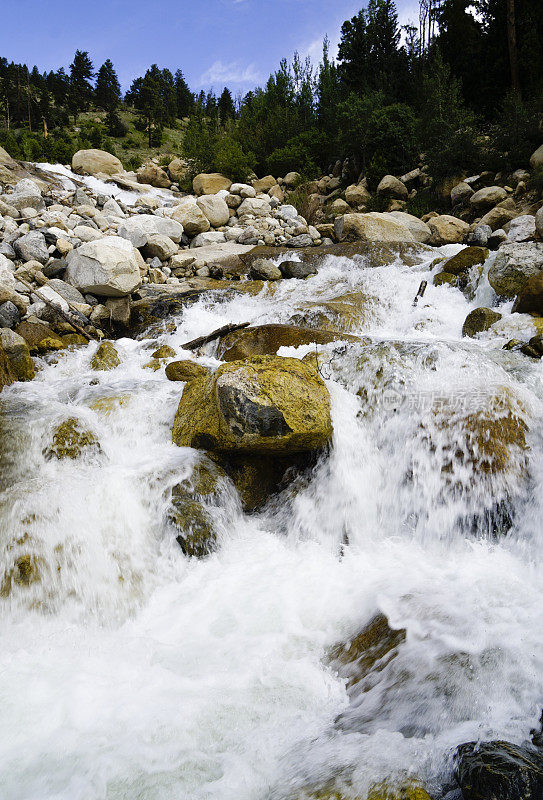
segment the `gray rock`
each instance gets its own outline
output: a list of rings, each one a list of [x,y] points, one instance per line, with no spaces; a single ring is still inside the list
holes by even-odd
[[[473,189],[464,181],[460,181],[451,191],[450,197],[452,206],[460,205],[464,203],[469,200],[474,193]]]
[[[397,178],[391,175],[385,175],[381,180],[377,188],[377,194],[384,197],[389,197],[407,201],[408,193],[407,187]]]
[[[13,261],[16,257],[15,251],[9,243],[5,242],[0,242],[0,255],[1,255]]]
[[[226,242],[226,238],[224,233],[219,231],[208,231],[200,234],[193,239],[190,245],[191,249],[204,246]]]
[[[488,248],[492,250],[497,250],[503,243],[507,242],[507,235],[503,229],[500,228],[492,232],[488,239]]]
[[[537,233],[538,233],[540,238],[543,239],[543,205],[537,212],[535,216],[535,221]]]
[[[278,207],[275,213],[276,217],[285,221],[286,222],[290,222],[298,217],[298,212],[296,208],[292,205],[285,204]]]
[[[133,247],[130,242],[121,237],[109,236],[97,241],[87,243],[69,253],[67,257],[68,267],[65,274],[66,281],[74,286],[84,293],[89,292],[98,296],[119,297],[129,294],[141,285],[141,281],[139,267]]]
[[[509,241],[516,242],[523,242],[531,240],[535,237],[536,227],[535,216],[531,215],[522,215],[514,218],[509,224],[508,237]]]
[[[507,243],[501,247],[488,273],[489,283],[498,295],[510,298],[515,297],[522,289],[530,277],[539,273],[543,267],[543,243]]]
[[[20,317],[17,307],[10,301],[6,301],[0,305],[0,327],[11,328],[18,324]]]
[[[279,268],[282,274],[286,278],[292,278],[303,279],[309,276],[317,273],[316,267],[308,263],[304,263],[299,261],[286,260],[279,264]]]
[[[298,248],[309,247],[313,245],[312,237],[308,234],[301,234],[291,238],[286,241],[286,246],[292,248]]]
[[[49,278],[53,278],[57,277],[63,273],[67,267],[67,261],[64,259],[54,259],[43,267],[42,271],[45,276]]]
[[[278,280],[282,278],[282,274],[279,268],[271,261],[267,259],[256,259],[251,266],[250,273],[251,278],[259,280]]]
[[[468,234],[467,243],[471,245],[486,247],[488,243],[489,238],[492,234],[492,230],[490,226],[486,225],[477,225],[473,231]]]
[[[86,301],[82,293],[73,286],[63,280],[56,278],[50,279],[47,285],[59,294],[62,298],[71,303],[77,303],[84,304]]]
[[[49,256],[44,235],[38,231],[31,231],[17,239],[14,243],[14,250],[18,257],[25,261],[34,260],[44,264],[48,261]]]
[[[146,245],[150,236],[157,234],[168,236],[173,241],[177,243],[181,240],[183,233],[183,226],[178,222],[172,219],[149,214],[139,214],[125,220],[120,226],[118,231],[119,236],[129,240],[136,247],[140,248]]]
[[[8,203],[19,210],[28,208],[39,209],[43,208],[44,204],[40,190],[36,184],[31,179],[23,179],[16,184],[13,194],[9,196]]]

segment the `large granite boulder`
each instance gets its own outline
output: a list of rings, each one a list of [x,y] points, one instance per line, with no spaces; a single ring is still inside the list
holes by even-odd
[[[184,230],[188,236],[193,237],[210,230],[210,221],[201,208],[193,198],[188,198],[175,206],[171,215],[171,219],[181,224]]]
[[[324,383],[315,370],[297,359],[272,356],[265,356],[221,365],[211,376],[193,380],[186,385],[175,417],[173,428],[173,441],[178,445],[225,453],[293,454],[318,450],[328,444],[332,435],[329,393]]]
[[[65,280],[84,293],[88,293],[99,296],[114,297],[121,297],[129,294],[141,285],[140,272],[134,249],[129,240],[116,236],[107,236],[100,240],[89,242],[70,252],[67,257],[68,266],[65,273]]]
[[[171,240],[177,243],[181,240],[183,233],[183,227],[177,220],[150,214],[140,214],[124,220],[118,231],[120,237],[124,238],[130,241],[134,247],[140,248],[145,246],[148,242],[150,236],[157,234],[168,236]]]
[[[160,167],[152,162],[143,165],[138,169],[136,174],[138,183],[149,185],[158,188],[168,188],[171,186],[171,182],[166,172]]]
[[[468,246],[461,250],[461,251],[440,264],[441,271],[457,276],[474,266],[483,264],[488,257],[489,253],[486,248],[477,246]]]
[[[513,298],[520,293],[529,278],[538,274],[543,268],[543,243],[509,243],[501,246],[488,274],[489,283],[498,295],[509,298]]]
[[[470,196],[469,201],[470,205],[475,209],[492,208],[507,197],[507,192],[501,186],[488,186],[480,189]]]
[[[336,235],[339,241],[396,242],[414,242],[415,238],[409,229],[390,214],[386,213],[372,212],[370,213],[352,213],[337,217],[334,221],[334,227]]]
[[[513,312],[543,315],[543,271],[540,271],[531,277],[525,282],[515,300],[512,310]]]
[[[407,228],[412,234],[415,241],[423,243],[428,243],[432,235],[432,233],[428,225],[416,216],[400,211],[392,211],[389,215]]]
[[[9,205],[19,210],[30,208],[38,209],[43,208],[44,203],[40,189],[35,182],[30,179],[23,179],[16,184],[12,194],[7,198]]]
[[[73,171],[80,174],[85,173],[91,175],[102,173],[108,175],[115,175],[124,171],[121,161],[115,156],[110,153],[97,149],[89,149],[87,150],[80,150],[75,153],[72,159],[72,167]]]
[[[430,219],[427,222],[432,234],[430,244],[441,246],[441,245],[461,243],[468,232],[470,227],[467,222],[451,215],[439,215]]]
[[[214,227],[225,226],[229,219],[229,209],[227,204],[223,197],[215,195],[202,195],[197,199],[197,204],[210,223]]]
[[[389,197],[401,200],[407,200],[408,196],[408,190],[404,183],[403,183],[397,178],[391,175],[385,175],[381,180],[377,188],[377,194],[380,196]]]
[[[212,195],[217,193],[222,190],[228,191],[233,182],[219,173],[202,173],[195,176],[193,180],[193,191],[198,195]]]

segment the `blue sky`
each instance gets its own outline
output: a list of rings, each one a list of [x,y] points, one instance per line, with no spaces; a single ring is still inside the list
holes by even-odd
[[[113,60],[124,89],[152,63],[175,70],[182,69],[192,89],[213,88],[220,91],[226,84],[236,93],[263,83],[282,57],[290,58],[295,50],[318,61],[323,37],[327,33],[333,45],[337,45],[341,23],[366,3],[349,0],[153,0],[34,0],[3,0],[2,23],[0,31],[0,54],[11,60],[33,64],[47,70],[69,65],[76,48],[88,50],[97,68],[107,57]],[[397,0],[401,23],[417,19],[418,0]]]

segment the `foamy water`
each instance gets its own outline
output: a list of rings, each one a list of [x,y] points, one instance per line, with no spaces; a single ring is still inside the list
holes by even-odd
[[[437,789],[446,775],[450,750],[464,740],[499,737],[522,742],[537,723],[542,703],[543,640],[540,631],[543,586],[540,574],[542,472],[541,423],[543,388],[541,363],[501,350],[508,333],[477,341],[461,339],[462,322],[471,308],[493,299],[484,278],[471,304],[458,290],[430,285],[416,308],[411,305],[421,280],[429,280],[433,250],[422,265],[373,267],[360,259],[328,258],[315,278],[285,281],[256,297],[207,295],[185,310],[174,333],[162,333],[155,342],[119,340],[120,368],[100,374],[89,369],[95,343],[41,363],[36,381],[3,390],[1,430],[7,457],[0,473],[4,486],[0,498],[1,574],[9,574],[17,557],[32,554],[41,578],[27,585],[13,583],[0,599],[0,796],[13,800],[288,800],[299,787],[336,777],[361,796],[372,782],[410,769]],[[319,362],[333,401],[334,447],[300,490],[252,516],[243,514],[234,492],[226,487],[212,510],[220,549],[205,560],[185,559],[165,518],[170,488],[191,472],[197,453],[171,443],[171,427],[183,386],[143,367],[158,344],[169,344],[183,358],[182,343],[228,322],[286,322],[306,303],[329,300],[352,292],[371,298],[356,331],[370,338],[360,345],[319,347]],[[357,633],[379,610],[408,634],[397,655],[364,692],[351,697],[324,657],[328,647]],[[473,469],[462,453],[461,422],[467,414],[494,409],[492,398],[505,396],[526,427],[527,450],[512,457],[511,469],[493,477]],[[58,422],[75,415],[98,437],[103,453],[76,461],[46,460],[43,453]],[[510,533],[496,537],[491,526],[497,508],[505,507],[510,518]],[[217,364],[213,344],[198,359],[207,366]],[[310,346],[279,353],[302,356]],[[105,408],[95,402],[106,397],[118,398]]]

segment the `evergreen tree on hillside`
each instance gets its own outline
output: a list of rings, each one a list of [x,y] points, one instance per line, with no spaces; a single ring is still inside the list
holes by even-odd
[[[121,96],[120,84],[115,70],[113,64],[110,59],[107,59],[98,71],[97,76],[95,92],[95,102],[99,107],[108,112],[114,112],[120,104]]]
[[[94,90],[91,82],[94,76],[94,67],[87,51],[76,50],[74,60],[70,66],[70,86],[68,103],[70,110],[74,117],[76,123],[79,112],[88,110],[93,98]]]
[[[189,116],[192,112],[194,108],[194,98],[184,78],[183,73],[179,68],[175,73],[174,80],[176,96],[177,114],[178,117],[183,118]]]
[[[217,106],[220,121],[223,125],[228,119],[233,119],[235,115],[235,109],[233,99],[230,90],[226,87],[225,87],[218,101]]]
[[[394,0],[369,0],[368,7],[342,26],[338,55],[340,76],[347,90],[356,92],[375,91],[382,91],[389,101],[401,99],[404,93],[408,60],[404,49],[400,46],[401,32]]]
[[[319,128],[326,136],[330,144],[330,158],[332,154],[331,150],[337,130],[337,109],[340,97],[339,78],[335,62],[329,58],[329,41],[326,36],[323,43],[323,52],[322,61],[319,67],[316,90],[316,96],[317,102],[316,115]]]

